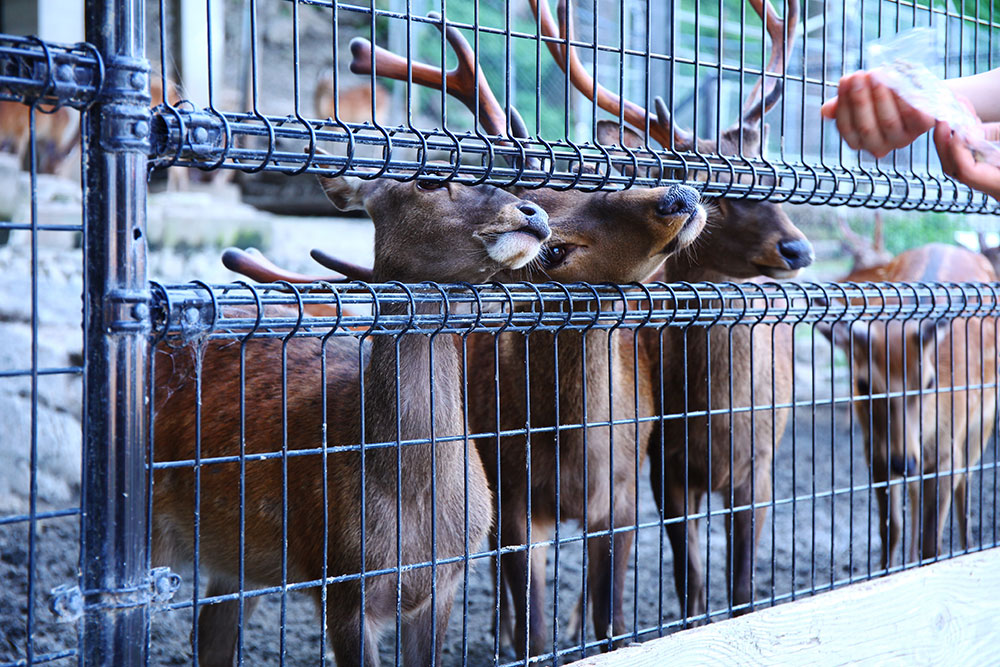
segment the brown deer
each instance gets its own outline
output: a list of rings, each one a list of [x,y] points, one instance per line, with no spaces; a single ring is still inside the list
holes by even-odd
[[[1000,246],[991,246],[987,240],[986,235],[979,231],[977,235],[981,254],[986,257],[996,272],[1000,275]]]
[[[792,362],[790,326],[759,325],[751,327],[639,330],[661,416],[677,416],[693,411],[730,410],[710,417],[657,420],[648,443],[651,484],[673,548],[676,590],[687,618],[706,612],[704,576],[699,555],[699,520],[686,518],[697,513],[702,497],[712,491],[724,491],[726,508],[749,508],[729,514],[727,573],[737,611],[746,611],[752,600],[753,555],[767,509],[759,506],[770,499],[770,462],[784,430],[789,412],[764,406],[787,404],[791,397]],[[669,257],[656,278],[672,282],[728,282],[759,277],[790,278],[813,261],[813,248],[778,205],[762,201],[744,201],[720,198],[709,209],[706,231],[692,250]],[[761,149],[761,118],[781,97],[780,81],[761,94],[762,78],[748,96],[740,123],[718,135],[718,141],[698,139],[674,124],[662,99],[655,98],[656,116],[595,83],[576,55],[564,0],[560,0],[558,29],[544,1],[538,4],[542,34],[562,40],[546,42],[552,54],[577,88],[609,113],[621,114],[628,123],[642,130],[648,121],[650,136],[667,149],[711,155],[753,155]],[[799,9],[796,1],[788,2],[782,21],[768,1],[750,0],[773,41],[767,70],[781,77],[792,50]],[[607,121],[599,121],[596,134],[601,142],[637,149],[649,144],[643,134]]]
[[[327,71],[318,79],[314,93],[314,107],[318,118],[336,118],[344,122],[355,123],[374,122],[382,126],[388,121],[391,101],[390,92],[385,86],[375,83],[374,119],[372,115],[372,88],[369,82],[340,88],[337,95],[334,94],[334,80],[332,71]]]
[[[852,362],[853,408],[863,431],[879,510],[879,531],[882,543],[881,567],[889,567],[902,536],[902,486],[891,484],[891,480],[905,477],[912,507],[920,509],[921,519],[912,521],[909,555],[901,554],[903,561],[915,560],[919,543],[923,559],[938,555],[945,520],[954,497],[961,546],[968,547],[967,502],[968,470],[977,463],[991,434],[996,413],[997,337],[996,318],[960,317],[952,319],[921,318],[817,324],[817,328],[847,353]],[[887,264],[880,280],[899,282],[995,282],[998,277],[984,256],[962,248],[940,244],[931,244],[903,252]],[[900,304],[896,291],[884,298],[887,305]],[[921,300],[949,303],[942,297],[919,296]],[[851,274],[844,281],[867,281],[867,277]],[[983,302],[971,296],[969,307],[981,306]]]
[[[526,436],[482,437],[477,445],[503,510],[498,515],[500,547],[522,547],[502,556],[502,601],[513,596],[516,647],[523,653],[543,651],[547,637],[543,613],[545,548],[528,545],[527,499],[531,493],[531,535],[547,539],[556,519],[587,521],[589,567],[588,584],[594,593],[594,628],[601,640],[625,632],[622,596],[633,534],[626,531],[615,533],[613,563],[608,531],[634,524],[635,513],[637,437],[645,443],[650,422],[598,427],[588,424],[653,416],[649,375],[635,368],[631,333],[596,331],[565,331],[560,334],[558,360],[553,355],[554,335],[540,331],[523,338],[520,334],[470,335],[470,420],[473,432],[522,429],[529,418],[532,427],[578,426],[530,436],[531,477],[527,475],[528,447]],[[517,194],[541,205],[549,214],[552,237],[534,264],[497,275],[504,280],[613,282],[624,283],[644,280],[669,256],[690,244],[703,228],[705,214],[695,190],[685,185],[611,192],[560,191],[552,189],[516,189]],[[487,133],[504,138],[508,119],[475,61],[474,51],[458,30],[439,23],[459,59],[457,68],[445,74],[438,68],[414,61],[411,68],[414,83],[439,89],[444,76],[449,92],[466,104]],[[406,81],[407,61],[377,46],[374,53],[378,75]],[[368,40],[354,39],[352,71],[368,75],[373,54]],[[510,129],[514,137],[527,138],[527,130],[513,108]],[[530,411],[522,399],[527,385],[532,397]],[[500,621],[509,622],[505,604]],[[561,506],[556,508],[556,479]]]
[[[865,270],[877,270],[877,267],[883,267],[891,261],[893,256],[885,247],[882,216],[880,212],[874,213],[874,224],[873,237],[870,242],[852,230],[842,210],[838,210],[837,217],[842,236],[842,245],[846,251],[850,253],[852,258],[851,274]]]
[[[42,173],[56,173],[69,154],[79,142],[79,114],[64,106],[54,110],[46,105],[40,105],[34,113],[35,121],[35,143],[37,172]],[[32,106],[15,101],[0,100],[0,152],[12,153],[17,158],[19,168],[28,169],[30,130]]]
[[[154,552],[157,562],[196,557],[210,573],[208,596],[238,592],[240,580],[269,586],[341,576],[459,556],[482,541],[490,524],[490,494],[480,461],[464,456],[462,441],[439,441],[464,432],[460,360],[450,336],[375,335],[363,369],[357,338],[334,336],[325,345],[328,373],[320,375],[322,344],[314,339],[248,341],[245,356],[239,343],[212,341],[197,355],[160,346],[156,351],[155,462],[199,461],[212,457],[241,455],[241,461],[160,468],[154,472]],[[320,178],[328,196],[340,210],[365,208],[375,222],[375,280],[481,282],[503,269],[519,267],[533,259],[549,235],[546,215],[539,207],[491,186],[442,185],[342,178]],[[425,665],[440,659],[450,607],[463,570],[460,563],[412,568],[400,574],[348,579],[328,584],[329,639],[339,665],[378,664],[378,637],[401,605],[404,655],[407,665]],[[241,602],[250,614],[257,597],[204,605],[198,621],[198,656],[205,665],[232,665]],[[428,439],[437,442],[288,458],[287,452],[308,448]],[[242,463],[243,455],[283,452],[282,458]],[[406,315],[406,304],[382,304],[382,315]],[[414,305],[415,314],[439,311],[439,304]],[[285,378],[288,391],[274,389]],[[322,586],[310,590],[321,601]]]

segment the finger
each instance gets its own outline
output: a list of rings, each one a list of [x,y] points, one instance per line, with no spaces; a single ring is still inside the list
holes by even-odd
[[[942,168],[943,172],[952,177],[954,173],[954,163],[951,151],[950,143],[952,139],[952,133],[950,128],[947,123],[943,121],[938,121],[935,127],[933,138]]]
[[[850,88],[849,99],[852,113],[853,129],[858,135],[858,148],[864,149],[877,157],[883,157],[889,150],[887,142],[879,126],[879,122],[872,97],[872,87],[870,79],[866,75],[855,77]]]
[[[885,141],[887,149],[896,149],[907,145],[912,141],[905,127],[895,95],[890,89],[879,82],[875,81],[871,87],[871,95],[874,107],[874,112],[878,127]]]
[[[985,134],[985,138],[989,141],[994,141],[992,142],[1000,141],[1000,122],[993,122],[989,123],[983,123],[983,129]]]
[[[838,97],[834,97],[824,103],[821,107],[821,116],[832,121],[836,116],[838,105]]]
[[[935,127],[935,118],[931,115],[917,109],[911,105],[901,97],[896,96],[896,100],[903,123],[907,133],[911,136],[911,140]]]
[[[845,142],[850,148],[857,150],[860,146],[860,138],[855,129],[850,100],[850,92],[854,84],[854,80],[858,78],[856,72],[855,74],[842,77],[838,85],[838,90],[836,120],[837,128]],[[845,104],[840,104],[839,100],[845,100]]]

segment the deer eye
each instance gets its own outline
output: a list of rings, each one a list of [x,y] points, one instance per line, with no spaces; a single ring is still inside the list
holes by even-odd
[[[869,383],[865,380],[859,378],[856,382],[858,393],[860,395],[870,395],[871,393]]]
[[[924,386],[925,384],[925,389],[929,390],[933,388],[935,379],[933,375],[930,375],[925,381]]]
[[[569,246],[563,245],[558,245],[554,246],[544,246],[539,254],[542,263],[545,268],[554,268],[562,264],[566,259],[569,254],[570,250]]]
[[[438,189],[444,187],[445,183],[444,181],[439,181],[417,180],[416,183],[416,187],[421,190],[430,191]]]

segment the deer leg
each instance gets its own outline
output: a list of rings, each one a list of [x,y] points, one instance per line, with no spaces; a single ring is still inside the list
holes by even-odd
[[[893,563],[893,555],[900,540],[902,515],[896,487],[890,487],[889,483],[891,479],[887,463],[874,462],[872,468],[872,484],[878,486],[873,490],[878,504],[879,516],[879,533],[882,546],[881,561],[881,569],[886,569]]]
[[[958,526],[960,543],[963,550],[967,550],[971,541],[971,536],[969,532],[969,509],[967,505],[967,495],[966,497],[968,474],[962,474],[957,476],[955,484],[953,504],[953,512],[956,518]]]
[[[240,600],[228,600],[223,602],[206,605],[202,607],[198,617],[198,658],[200,664],[207,666],[231,667],[234,661],[238,636],[239,612]],[[233,594],[239,591],[238,581],[232,578],[213,576],[210,580],[205,597]],[[244,598],[244,624],[248,620],[259,602],[259,597]]]
[[[947,482],[943,482],[936,474],[924,480],[923,527],[923,537],[921,553],[923,558],[934,558],[938,555],[944,526],[944,522],[951,504],[951,490]]]
[[[664,508],[664,500],[663,496],[665,492],[663,488],[664,481],[663,458],[662,428],[660,422],[653,422],[647,448],[650,467],[650,483],[654,500],[662,519]]]
[[[706,603],[699,549],[699,521],[690,517],[688,520],[668,523],[666,529],[673,553],[673,560],[675,587],[682,613],[688,620],[705,613]],[[667,519],[680,518],[684,516],[684,493],[683,484],[673,484],[665,487],[663,516]],[[688,513],[696,513],[699,504],[700,493],[690,492]]]
[[[454,598],[452,587],[446,586],[443,592],[440,588],[433,609],[429,600],[419,611],[404,619],[402,628],[403,640],[403,664],[407,667],[421,667],[434,664],[441,665],[441,655],[446,636],[448,622]]]
[[[547,635],[543,613],[544,605],[544,585],[532,585],[530,573],[531,559],[528,551],[526,526],[522,518],[525,513],[523,507],[517,507],[512,503],[506,502],[505,507],[506,511],[501,520],[501,542],[505,547],[520,546],[525,548],[501,556],[502,578],[511,595],[515,617],[514,622],[514,636],[516,653],[523,656],[526,650],[533,651],[540,647],[544,648]]]
[[[748,509],[736,511],[726,516],[727,534],[727,557],[727,565],[732,562],[732,572],[727,566],[727,582],[732,586],[732,603],[734,607],[741,607],[733,613],[739,615],[752,611],[752,599],[753,567],[755,551],[762,525],[767,515],[766,506],[752,510]],[[751,496],[751,490],[749,481],[735,488],[733,498],[735,506],[748,506],[752,503],[766,503],[770,498],[770,480],[759,480],[754,489],[755,498]]]
[[[362,633],[364,649],[364,667],[379,667],[379,651],[376,633],[370,628],[370,621],[366,620],[364,629],[360,627],[360,615],[355,613],[331,623],[328,627],[328,634],[329,642],[334,653],[337,665],[362,665]]]
[[[623,611],[623,595],[628,567],[628,562],[634,536],[632,532],[614,533],[613,538],[603,537],[591,538],[588,542],[588,579],[592,604],[592,613],[595,635],[599,640],[604,640],[624,633],[626,628]],[[591,530],[606,531],[607,527],[595,527]],[[602,646],[606,651],[610,646]],[[613,554],[610,552],[613,543]]]

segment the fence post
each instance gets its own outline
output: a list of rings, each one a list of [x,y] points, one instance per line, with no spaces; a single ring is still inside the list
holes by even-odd
[[[84,249],[85,253],[84,334],[86,360],[84,375],[84,438],[81,537],[81,582],[86,604],[81,646],[83,665],[141,665],[147,660],[149,580],[147,550],[145,439],[147,411],[144,401],[148,370],[147,352],[149,294],[146,265],[146,184],[149,141],[149,71],[144,42],[144,2],[140,0],[86,0],[86,39],[100,51],[105,71],[101,96],[87,115],[83,135],[84,161]]]

